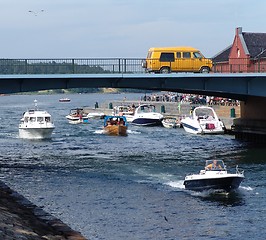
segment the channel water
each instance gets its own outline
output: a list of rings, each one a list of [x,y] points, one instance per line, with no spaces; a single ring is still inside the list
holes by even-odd
[[[266,179],[265,175],[266,159],[266,146],[259,146],[238,141],[229,135],[208,136],[204,135],[197,136],[186,133],[183,129],[168,129],[161,127],[140,127],[129,125],[129,133],[127,137],[115,137],[102,134],[103,120],[92,119],[88,124],[70,125],[65,118],[71,108],[86,106],[93,107],[96,101],[100,104],[124,99],[133,100],[140,100],[140,94],[76,94],[67,96],[72,100],[68,103],[60,103],[58,100],[66,95],[13,95],[0,97],[0,180],[26,197],[35,204],[63,221],[75,230],[79,231],[86,237],[93,240],[104,239],[110,240],[179,239],[265,239],[266,233],[265,225],[266,219]],[[202,168],[206,160],[215,158],[224,160],[229,170],[237,165],[245,171],[245,179],[238,190],[229,194],[197,193],[183,189],[183,180],[186,174],[197,172]],[[47,110],[53,116],[56,127],[51,140],[39,141],[27,140],[18,138],[18,125],[23,112],[33,106],[34,99],[38,100],[39,108]]]

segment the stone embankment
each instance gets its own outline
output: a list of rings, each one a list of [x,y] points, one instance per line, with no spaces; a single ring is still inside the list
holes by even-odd
[[[60,220],[52,216],[40,208],[34,205],[22,196],[8,187],[4,183],[0,182],[0,239],[3,240],[87,240],[81,234],[73,230],[65,224]]]

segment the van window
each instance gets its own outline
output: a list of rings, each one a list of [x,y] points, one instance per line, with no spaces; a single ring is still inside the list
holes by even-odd
[[[202,58],[203,56],[198,52],[193,52],[194,59],[195,58]]]
[[[161,53],[160,60],[160,62],[174,62],[174,53]]]
[[[183,58],[191,58],[191,53],[189,52],[183,52]]]
[[[152,54],[152,52],[148,52],[147,58],[150,59]]]
[[[177,58],[181,58],[181,52],[177,52],[176,55]]]

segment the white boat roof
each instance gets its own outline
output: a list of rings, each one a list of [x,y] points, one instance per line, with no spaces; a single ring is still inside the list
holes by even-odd
[[[51,116],[47,111],[41,110],[36,110],[32,109],[34,110],[29,110],[26,112],[25,112],[23,116],[26,117],[36,117],[38,116],[41,117],[39,116],[44,117],[51,117]]]

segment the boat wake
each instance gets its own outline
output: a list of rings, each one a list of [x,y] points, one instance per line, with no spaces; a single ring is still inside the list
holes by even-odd
[[[140,134],[142,133],[137,131],[131,130],[127,130],[128,135],[129,134],[133,134],[131,135],[136,134]],[[104,134],[104,130],[102,129],[98,130],[95,130],[94,133],[97,134]]]
[[[96,134],[104,134],[104,130],[102,129],[101,130],[97,130],[93,132]]]
[[[255,190],[251,187],[247,186],[246,187],[244,186],[240,186],[239,189],[242,189],[246,191],[252,191]]]
[[[141,134],[141,132],[132,130],[127,130],[127,133],[130,134]]]
[[[164,184],[173,188],[179,189],[183,189],[181,190],[185,189],[185,187],[183,183],[185,181],[181,180],[177,180],[179,181],[171,181]]]

